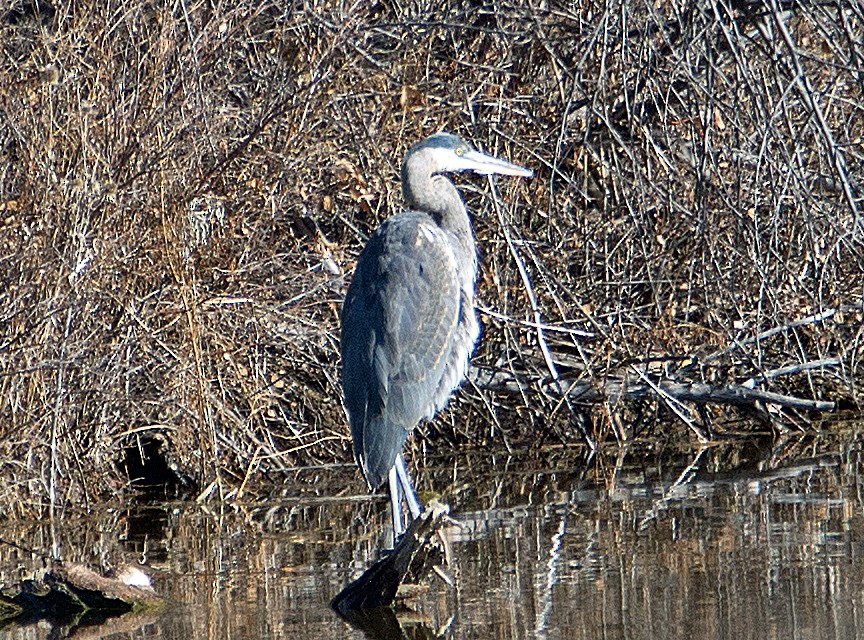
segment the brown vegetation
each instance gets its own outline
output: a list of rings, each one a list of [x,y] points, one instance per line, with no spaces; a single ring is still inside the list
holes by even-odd
[[[408,144],[442,127],[538,172],[534,181],[499,181],[498,190],[462,179],[482,253],[483,340],[476,355],[477,370],[506,369],[523,381],[522,393],[502,398],[472,385],[429,436],[468,440],[478,445],[535,441],[538,433],[575,443],[585,423],[598,439],[631,437],[615,406],[603,405],[590,423],[538,383],[557,375],[600,383],[612,376],[715,383],[748,381],[763,389],[859,403],[864,277],[864,51],[861,7],[759,1],[620,3],[526,3],[458,1],[403,2],[74,2],[20,0],[0,14],[0,437],[0,501],[27,510],[121,491],[124,451],[160,447],[170,464],[222,497],[249,491],[274,472],[306,463],[351,459],[338,379],[338,311],[354,259],[370,229],[401,206],[397,168]]]

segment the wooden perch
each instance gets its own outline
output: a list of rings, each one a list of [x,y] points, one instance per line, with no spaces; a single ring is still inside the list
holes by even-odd
[[[389,606],[394,602],[399,587],[411,567],[424,558],[421,552],[425,549],[432,537],[445,524],[449,511],[448,507],[436,501],[431,501],[422,514],[413,521],[398,542],[395,548],[384,557],[376,562],[357,579],[343,589],[330,603],[332,608],[344,616],[350,618],[350,612],[366,610]]]

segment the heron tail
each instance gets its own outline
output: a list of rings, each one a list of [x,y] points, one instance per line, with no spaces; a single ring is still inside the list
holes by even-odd
[[[363,429],[362,438],[354,438],[355,446],[355,454],[363,474],[370,488],[376,491],[387,479],[388,473],[395,463],[397,456],[401,451],[408,436],[409,431],[398,425],[393,424],[377,416],[368,422]]]

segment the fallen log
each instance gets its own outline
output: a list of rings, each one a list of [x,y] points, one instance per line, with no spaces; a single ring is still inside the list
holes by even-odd
[[[43,619],[60,620],[75,620],[86,614],[91,619],[102,620],[131,612],[155,607],[161,604],[162,600],[149,584],[149,579],[141,570],[131,566],[121,568],[114,576],[103,576],[83,565],[52,560],[41,579],[25,579],[16,588],[4,589],[0,596],[0,621],[7,623],[19,621]]]

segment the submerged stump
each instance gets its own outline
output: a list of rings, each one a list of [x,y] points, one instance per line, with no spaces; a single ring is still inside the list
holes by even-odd
[[[446,522],[449,511],[448,506],[433,500],[426,508],[409,526],[392,551],[369,567],[361,576],[343,589],[330,603],[332,608],[345,617],[352,618],[351,613],[384,607],[388,607],[393,604],[400,586],[408,573],[414,567],[424,564],[429,551],[429,543],[432,538]]]

